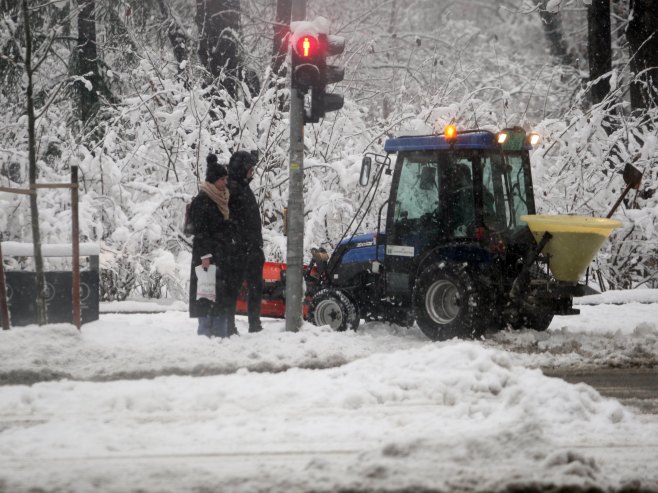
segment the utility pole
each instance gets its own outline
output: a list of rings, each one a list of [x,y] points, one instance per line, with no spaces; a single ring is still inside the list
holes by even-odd
[[[80,332],[81,326],[80,282],[80,259],[79,236],[79,224],[78,171],[78,166],[71,166],[71,202],[72,224],[72,317],[73,323]]]
[[[304,205],[303,188],[304,168],[303,164],[304,152],[304,93],[292,83],[293,74],[291,70],[290,111],[290,152],[289,175],[288,218],[287,249],[286,295],[286,331],[297,332],[302,326],[303,281],[303,249],[304,227]],[[292,0],[292,10],[291,15],[292,21],[304,21],[306,16],[306,0]]]
[[[2,318],[2,330],[9,330],[10,326],[9,321],[9,314],[7,301],[6,290],[4,267],[4,259],[2,253],[2,243],[3,235],[0,231],[0,315]]]

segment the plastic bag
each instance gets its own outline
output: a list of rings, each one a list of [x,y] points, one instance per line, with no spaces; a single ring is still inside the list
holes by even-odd
[[[211,265],[205,270],[201,264],[194,268],[197,278],[197,284],[196,299],[198,300],[204,298],[212,301],[216,301],[216,272],[217,268],[215,265]]]

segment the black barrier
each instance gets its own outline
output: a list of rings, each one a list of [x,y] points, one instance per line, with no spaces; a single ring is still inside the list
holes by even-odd
[[[8,307],[12,326],[22,326],[37,323],[36,290],[36,273],[20,271],[5,271]],[[46,302],[48,323],[72,323],[72,275],[70,271],[44,272],[46,285]],[[80,286],[81,324],[87,323],[99,319],[99,270],[80,271]]]

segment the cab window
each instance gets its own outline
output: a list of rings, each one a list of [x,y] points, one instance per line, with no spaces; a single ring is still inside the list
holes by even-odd
[[[395,222],[419,219],[426,215],[435,213],[438,207],[439,197],[439,175],[437,171],[437,163],[436,158],[425,153],[413,153],[405,157],[400,176],[396,201]]]
[[[484,222],[489,229],[496,230],[513,229],[523,223],[520,217],[528,212],[526,179],[521,155],[508,154],[504,155],[495,154],[483,159],[483,190]]]
[[[440,177],[436,153],[421,152],[415,153],[402,154],[398,159],[403,159],[396,192],[394,205],[392,230],[387,238],[388,243],[395,245],[413,246],[417,255],[429,246],[435,243],[439,235],[439,217]]]

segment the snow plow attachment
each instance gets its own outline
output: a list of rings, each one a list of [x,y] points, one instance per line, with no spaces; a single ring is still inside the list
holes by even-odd
[[[287,264],[279,262],[273,262],[265,261],[263,268],[263,288],[261,306],[261,316],[275,318],[285,318],[285,272],[287,268]],[[245,281],[241,287],[236,304],[236,314],[241,315],[247,315],[247,307],[248,289]],[[308,306],[304,305],[304,318],[308,313]]]
[[[621,222],[613,219],[571,215],[525,215],[520,218],[526,221],[537,243],[539,243],[547,232],[552,236],[541,251],[549,257],[549,268],[556,280],[572,284],[576,284],[613,230],[621,226]]]
[[[265,317],[281,318],[285,318],[285,295],[284,272],[287,266],[285,263],[271,262],[265,262],[263,269],[263,295],[261,305],[261,315]],[[247,287],[245,282],[240,290],[236,306],[236,314],[247,315]]]

